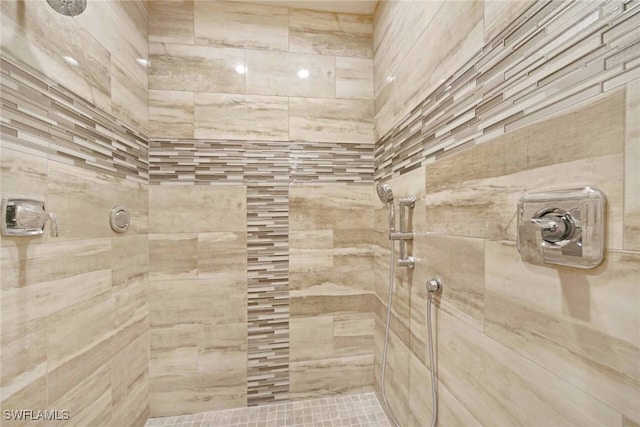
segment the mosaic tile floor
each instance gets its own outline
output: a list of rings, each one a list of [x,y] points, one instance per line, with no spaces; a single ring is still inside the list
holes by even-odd
[[[374,392],[362,394],[341,396],[247,408],[242,408],[180,416],[157,418],[152,418],[147,421],[146,427],[224,427],[349,427],[356,426],[379,427],[391,427]]]

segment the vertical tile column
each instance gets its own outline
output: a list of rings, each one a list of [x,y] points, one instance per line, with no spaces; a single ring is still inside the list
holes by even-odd
[[[271,142],[267,143],[247,143],[246,148],[247,220],[248,280],[248,380],[247,391],[248,405],[253,406],[273,402],[288,400],[289,396],[289,297],[288,186],[289,182],[288,143]]]

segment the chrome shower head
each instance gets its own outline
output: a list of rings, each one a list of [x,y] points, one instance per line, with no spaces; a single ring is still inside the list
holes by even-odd
[[[388,184],[378,183],[376,188],[378,196],[383,203],[386,204],[392,203],[393,199],[393,193],[390,185]]]
[[[86,8],[87,4],[87,0],[47,0],[47,2],[54,10],[63,15],[68,16],[76,16],[83,12]]]

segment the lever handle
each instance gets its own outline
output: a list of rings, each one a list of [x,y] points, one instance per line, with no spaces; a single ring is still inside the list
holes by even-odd
[[[48,213],[48,219],[50,222],[50,235],[53,237],[58,237],[59,235],[59,227],[57,217],[58,216],[54,213],[49,212],[51,213]]]
[[[518,241],[518,248],[523,261],[539,265],[544,264],[543,239],[543,232],[546,228],[542,224],[537,221],[530,220],[522,223],[519,226]]]

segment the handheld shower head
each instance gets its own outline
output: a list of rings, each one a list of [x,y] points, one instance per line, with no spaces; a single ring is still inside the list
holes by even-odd
[[[47,2],[54,10],[63,15],[68,16],[74,16],[78,15],[84,11],[87,5],[87,0],[47,0]]]
[[[393,202],[393,193],[390,185],[388,184],[378,183],[376,187],[378,196],[380,199],[384,204],[388,204]]]
[[[394,205],[393,202],[393,193],[390,185],[388,184],[378,183],[376,187],[377,193],[381,201],[389,206],[389,229],[390,233],[395,231]]]

